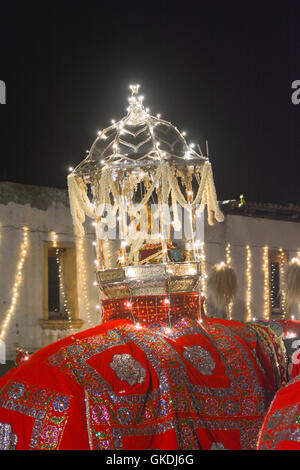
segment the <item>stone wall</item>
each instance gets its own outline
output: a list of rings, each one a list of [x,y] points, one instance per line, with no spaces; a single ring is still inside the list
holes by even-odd
[[[0,323],[1,325],[11,304],[12,292],[23,234],[22,227],[26,225],[29,229],[28,236],[29,242],[28,253],[24,266],[23,279],[19,289],[19,294],[14,315],[11,319],[5,340],[6,346],[6,359],[14,360],[17,347],[33,352],[70,333],[41,329],[40,321],[43,317],[44,270],[43,261],[43,242],[52,240],[51,232],[55,231],[58,235],[58,242],[75,242],[72,223],[66,190],[1,182],[0,187],[0,259],[1,271],[0,294]],[[263,246],[267,245],[273,248],[283,248],[291,259],[300,248],[300,224],[279,220],[274,220],[227,214],[223,223],[216,223],[212,228],[205,223],[204,235],[206,251],[207,270],[216,263],[226,260],[225,252],[226,244],[231,243],[232,264],[238,275],[239,294],[233,310],[233,319],[246,320],[246,244],[250,245],[252,252],[252,314],[257,318],[263,318],[263,288],[264,280],[262,268],[262,260]],[[82,329],[98,324],[100,320],[96,306],[98,302],[97,288],[92,284],[95,280],[94,266],[95,248],[92,244],[94,237],[94,229],[90,220],[86,221],[85,260],[87,268],[87,289],[90,312],[88,319],[86,305],[80,292],[81,286],[77,284],[79,295],[79,318],[84,321]],[[299,305],[293,303],[290,314],[300,319]],[[217,313],[214,306],[209,304],[210,313]]]
[[[252,258],[252,298],[251,307],[253,316],[259,319],[263,319],[264,304],[263,293],[264,286],[263,259],[263,248],[266,244],[270,249],[281,248],[287,253],[289,259],[295,257],[300,249],[300,224],[281,220],[275,220],[251,217],[227,214],[223,223],[216,223],[212,227],[205,224],[205,238],[207,263],[208,269],[215,264],[221,261],[226,261],[226,256],[225,252],[227,243],[231,243],[231,251],[232,265],[238,275],[239,291],[238,297],[233,310],[233,318],[244,321],[246,318],[246,290],[247,286],[246,271],[246,245],[251,246]],[[299,304],[293,303],[290,310],[290,315],[294,315],[296,319],[300,319]]]
[[[16,346],[32,352],[66,335],[66,332],[51,331],[42,329],[39,322],[43,315],[43,291],[44,287],[43,242],[52,240],[50,233],[54,231],[58,234],[58,242],[75,242],[71,217],[69,208],[67,191],[53,188],[30,186],[5,182],[0,184],[0,259],[1,271],[0,294],[0,321],[2,322],[11,303],[12,292],[23,234],[22,226],[29,227],[28,236],[29,243],[27,256],[24,266],[23,279],[19,289],[19,296],[14,314],[11,319],[5,340],[7,359],[14,359]],[[98,299],[97,291],[93,283],[95,276],[93,269],[89,269],[87,275],[87,284],[91,315],[91,322],[96,325],[99,315],[96,310]],[[89,234],[85,241],[86,262],[87,266],[93,267],[95,255],[92,244],[93,236],[92,226]],[[84,321],[83,328],[89,327],[85,304],[79,300],[79,317]]]

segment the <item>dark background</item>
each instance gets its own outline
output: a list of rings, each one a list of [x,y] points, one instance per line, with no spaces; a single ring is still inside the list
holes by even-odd
[[[154,115],[158,113],[187,133],[188,142],[200,143],[203,150],[208,140],[219,199],[238,199],[241,192],[249,202],[300,203],[299,177],[300,172],[300,107],[291,103],[291,82],[300,78],[300,2],[296,0],[276,3],[269,1],[173,1],[107,2],[86,0],[77,2],[44,0],[39,2],[1,2],[0,36],[1,46],[0,77],[7,85],[7,104],[0,107],[0,180],[64,188],[69,165],[75,167],[85,156],[85,152],[91,145],[98,130],[108,126],[113,118],[117,120],[125,115],[130,83],[140,83],[145,102]]]

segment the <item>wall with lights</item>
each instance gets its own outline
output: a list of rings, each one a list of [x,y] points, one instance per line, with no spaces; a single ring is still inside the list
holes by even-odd
[[[237,274],[239,286],[239,292],[238,297],[232,309],[232,315],[234,319],[245,321],[253,319],[267,319],[269,313],[267,305],[271,298],[269,273],[267,260],[270,250],[283,250],[287,255],[289,260],[296,256],[299,251],[300,241],[300,224],[286,221],[227,214],[222,224],[216,224],[212,227],[206,224],[205,229],[206,263],[208,269],[215,264],[228,259],[227,245],[230,244],[230,254],[231,264]],[[290,304],[289,316],[293,316],[300,321],[300,306],[296,303]],[[218,316],[222,316],[222,312],[215,311],[215,307],[210,305],[211,311]]]
[[[62,332],[40,328],[40,320],[43,316],[43,242],[47,241],[54,246],[64,242],[72,242],[77,245],[78,273],[77,271],[79,316],[84,322],[83,329],[96,325],[100,321],[99,302],[94,271],[95,249],[93,245],[94,229],[90,221],[86,221],[86,237],[82,239],[74,237],[67,192],[63,190],[17,185],[13,183],[0,183],[0,261],[2,269],[0,288],[0,335],[6,343],[8,359],[15,359],[15,349],[19,347],[32,352],[69,334],[70,330]],[[207,273],[214,264],[224,261],[231,265],[236,271],[239,285],[239,293],[236,301],[229,309],[229,313],[233,319],[241,320],[262,319],[267,317],[267,288],[266,263],[268,251],[275,248],[284,250],[290,259],[300,254],[300,224],[282,221],[226,214],[224,223],[217,223],[212,227],[206,224],[204,232],[204,244],[199,247],[203,271]],[[300,319],[299,304],[292,304],[288,315]],[[213,304],[208,302],[208,314],[222,316],[224,312],[218,312]],[[201,281],[201,287],[205,293],[206,287],[205,277]]]
[[[66,191],[52,188],[35,187],[5,182],[0,184],[0,261],[2,274],[0,285],[0,337],[6,342],[7,360],[16,359],[15,349],[19,347],[32,352],[71,333],[69,331],[60,331],[41,328],[39,321],[43,318],[43,291],[44,287],[43,242],[48,241],[53,243],[53,232],[55,232],[57,242],[71,242],[76,244]],[[85,267],[92,266],[95,255],[95,250],[92,244],[94,237],[92,228],[91,235],[79,242],[78,253],[80,272],[77,276],[77,280],[81,282],[78,290],[79,316],[84,322],[83,329],[96,324],[99,313],[96,308],[98,301],[98,296],[93,282],[95,278],[94,271]]]

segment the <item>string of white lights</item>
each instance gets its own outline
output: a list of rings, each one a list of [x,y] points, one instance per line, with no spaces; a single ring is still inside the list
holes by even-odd
[[[249,245],[247,245],[246,248],[246,280],[247,284],[246,291],[246,302],[247,320],[249,323],[252,319],[252,311],[251,307],[252,293],[252,254],[251,249]]]
[[[77,273],[79,281],[78,284],[80,291],[81,298],[84,304],[87,317],[88,323],[90,327],[94,326],[91,317],[89,298],[88,294],[87,285],[87,271],[85,259],[85,250],[84,237],[80,237],[76,239],[77,261],[78,262],[77,269]]]
[[[264,311],[263,315],[265,320],[269,320],[270,312],[270,289],[269,268],[269,248],[270,247],[266,246],[263,249],[263,261],[264,283],[264,296],[263,294],[264,302]]]
[[[226,248],[226,264],[230,267],[232,266],[231,249],[231,244],[229,243],[227,243]],[[231,319],[232,319],[232,313],[233,305],[233,301],[230,301],[227,307],[228,313],[228,318]]]
[[[270,282],[271,286],[270,294],[271,300],[271,306],[272,310],[275,308],[276,304],[276,295],[275,282],[276,268],[274,263],[272,263],[271,266],[271,270],[270,274],[271,278]]]
[[[69,324],[69,328],[71,332],[71,334],[74,332],[72,324],[72,315],[68,308],[68,302],[67,295],[65,291],[64,282],[64,276],[62,268],[61,257],[61,250],[58,248],[56,248],[56,262],[58,265],[59,272],[58,276],[59,280],[59,285],[62,301],[63,299],[63,312],[66,312],[67,314]]]
[[[0,340],[5,340],[7,332],[10,322],[16,310],[17,303],[19,296],[19,291],[23,278],[23,271],[24,265],[28,252],[28,227],[23,227],[23,240],[20,247],[19,261],[17,267],[17,271],[15,277],[14,285],[12,291],[12,297],[10,306],[6,313],[5,318],[1,326]]]
[[[60,294],[63,304],[63,312],[67,313],[68,320],[69,324],[69,330],[71,331],[71,335],[74,332],[72,324],[72,315],[68,308],[68,302],[67,295],[65,291],[64,282],[64,275],[62,267],[61,258],[61,251],[59,247],[58,246],[58,236],[56,232],[51,232],[52,242],[52,243],[53,248],[56,248],[56,262],[58,266],[58,270],[59,286]]]
[[[285,282],[285,278],[284,274],[286,262],[286,257],[284,252],[282,248],[279,249],[280,259],[280,281],[281,301],[281,310],[283,313],[284,318],[286,317],[287,301],[286,291]]]
[[[207,277],[206,262],[206,258],[205,243],[203,242],[200,247],[200,251],[201,269],[201,292],[204,298],[203,306],[205,314],[207,314],[207,308],[206,304],[205,299],[207,299]]]

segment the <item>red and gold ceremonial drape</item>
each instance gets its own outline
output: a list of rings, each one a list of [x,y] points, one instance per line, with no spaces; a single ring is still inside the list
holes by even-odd
[[[5,448],[28,449],[206,449],[253,449],[265,413],[276,391],[286,379],[284,354],[279,340],[268,327],[246,325],[240,322],[207,319],[202,323],[189,319],[181,319],[171,330],[158,323],[140,328],[130,320],[115,320],[68,337],[41,350],[12,370],[0,380],[0,425],[6,433]]]

